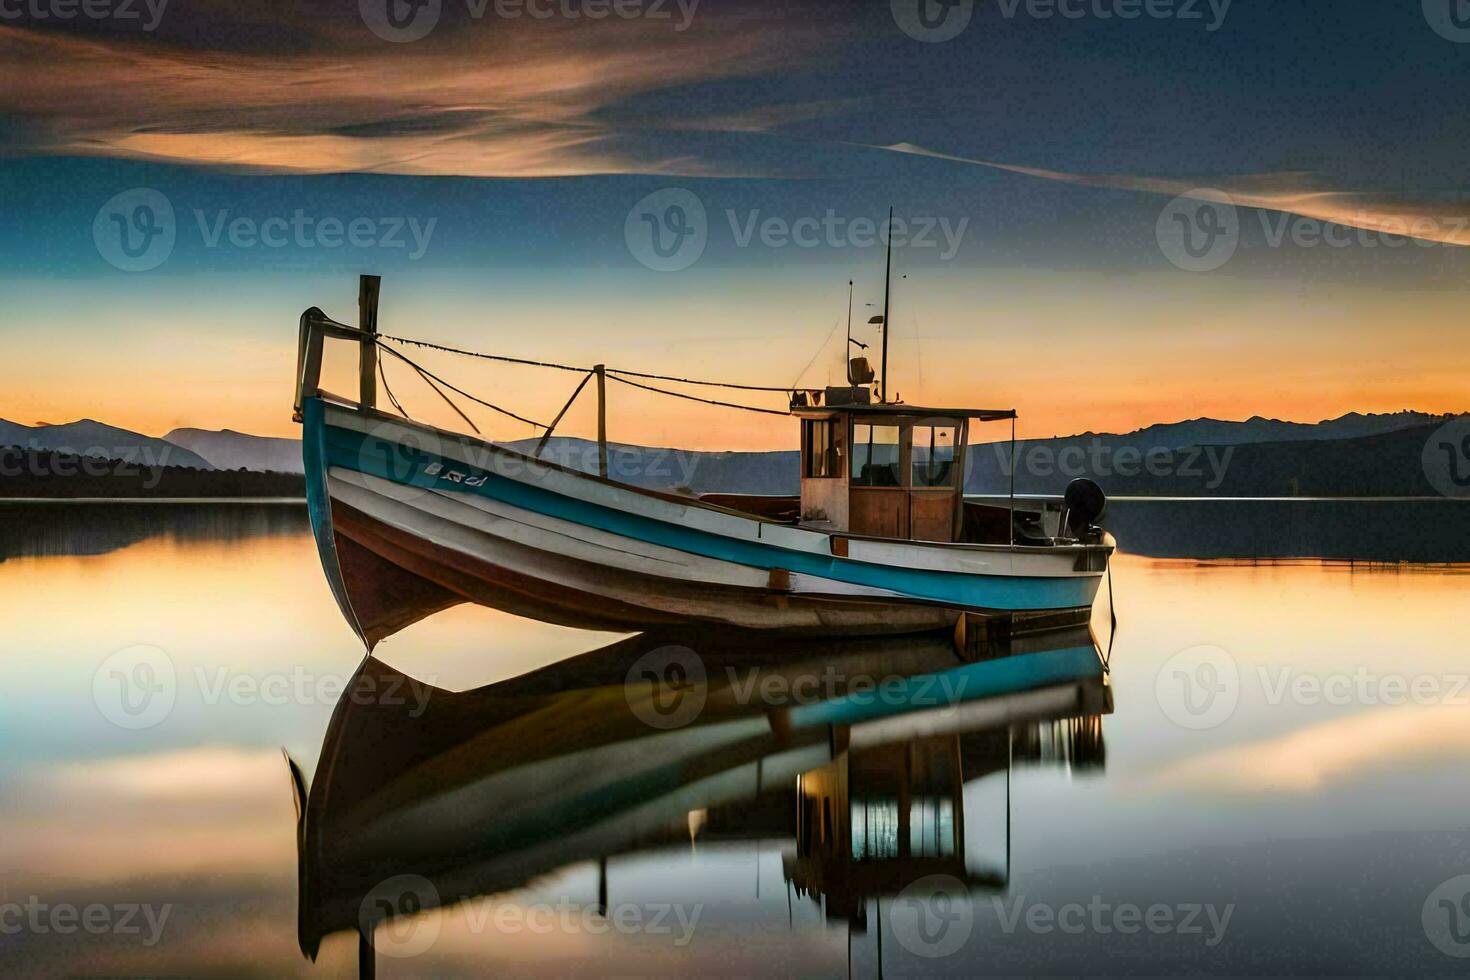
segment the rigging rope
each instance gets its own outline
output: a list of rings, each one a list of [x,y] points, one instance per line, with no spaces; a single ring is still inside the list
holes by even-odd
[[[608,377],[623,384],[648,391],[716,406],[742,410],[751,412],[789,417],[790,412],[769,409],[709,399],[646,385],[610,373]]]
[[[383,360],[379,358],[377,364],[378,375],[382,385],[383,389],[393,406],[404,419],[409,419],[408,415],[394,394],[388,383],[383,365]]]
[[[548,428],[545,424],[522,416],[473,395],[451,384],[423,368],[401,353],[379,342],[379,348],[402,360],[417,371],[421,376],[434,381],[470,400],[485,407],[519,421],[541,428]]]
[[[380,339],[458,355],[507,363],[583,373],[589,371],[589,367],[531,360],[462,349],[420,340],[416,340],[378,333]],[[718,387],[740,390],[787,393],[795,391],[819,391],[823,389],[782,386],[762,386],[701,380],[648,373],[610,367],[606,367],[605,371],[610,374],[710,387]]]
[[[425,369],[402,353],[384,344],[383,339],[468,356],[504,362],[566,370],[592,373],[592,369],[580,368],[548,362],[540,362],[462,350],[432,343],[378,334],[377,347],[410,365],[448,405],[478,433],[478,428],[435,383],[487,408],[518,421],[547,430],[548,437],[552,427],[520,415],[473,395]],[[787,393],[817,389],[783,388],[705,382],[610,368],[604,368],[606,376],[625,385],[655,393],[698,402],[714,406],[787,417],[789,412],[705,398],[644,384],[629,379],[635,377],[746,390]],[[403,417],[408,417],[389,388],[380,361],[379,370],[385,392]]]

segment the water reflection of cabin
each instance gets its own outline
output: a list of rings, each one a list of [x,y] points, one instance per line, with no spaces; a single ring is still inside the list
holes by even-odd
[[[808,406],[797,404],[791,409],[802,421],[800,518],[804,524],[861,535],[947,542],[966,540],[963,486],[969,422],[1015,418],[1012,410],[936,409],[890,404],[863,404]]]
[[[946,874],[963,881],[996,885],[1004,879],[999,874],[976,875],[966,870],[963,798],[964,779],[960,736],[945,735],[847,752],[826,767],[804,773],[798,779],[795,860],[787,863],[786,874],[799,895],[823,895],[828,917],[865,920],[865,900],[873,895],[895,894],[914,881],[931,874]]]

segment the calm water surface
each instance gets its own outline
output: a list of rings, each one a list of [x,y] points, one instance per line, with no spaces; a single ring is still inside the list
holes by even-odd
[[[952,700],[927,713],[887,712],[820,731],[802,711],[832,694],[817,665],[836,665],[842,677],[935,676],[964,666],[935,638],[895,644],[752,645],[746,670],[739,642],[712,635],[679,637],[707,670],[708,707],[690,725],[660,730],[634,719],[622,681],[638,658],[668,644],[550,627],[475,608],[454,609],[392,638],[366,667],[324,584],[302,511],[290,507],[14,505],[0,508],[0,643],[10,685],[0,729],[0,969],[3,973],[344,975],[356,967],[353,934],[330,930],[313,965],[298,950],[297,822],[283,747],[313,785],[324,854],[305,905],[331,922],[330,899],[408,867],[469,900],[381,925],[382,974],[936,975],[1041,973],[1464,973],[1470,933],[1470,825],[1470,661],[1464,646],[1470,579],[1458,569],[1367,571],[1312,564],[1249,566],[1120,556],[1113,570],[1119,622],[1104,706],[1069,713],[1008,699]],[[406,676],[402,707],[381,696],[333,716],[346,683]],[[800,676],[817,686],[777,704]]]

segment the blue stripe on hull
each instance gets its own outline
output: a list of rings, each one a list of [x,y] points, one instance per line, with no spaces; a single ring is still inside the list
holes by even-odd
[[[310,398],[306,411],[307,441],[311,442],[313,423],[322,429],[323,459],[315,462],[388,480],[400,484],[486,497],[506,504],[653,545],[761,569],[778,568],[853,584],[889,590],[919,600],[990,610],[1046,610],[1089,606],[1097,583],[1093,577],[1031,577],[972,574],[883,566],[781,548],[757,542],[741,540],[613,509],[506,478],[461,462],[376,438],[353,430],[325,425],[320,402]],[[436,462],[485,480],[478,487],[451,486],[424,472],[425,467]],[[312,460],[307,461],[310,485]]]

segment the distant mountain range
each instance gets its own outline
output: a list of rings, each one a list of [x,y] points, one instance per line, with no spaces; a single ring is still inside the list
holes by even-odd
[[[168,440],[155,438],[88,419],[64,424],[28,426],[0,419],[0,447],[17,447],[30,450],[43,450],[96,458],[114,459],[145,466],[170,466],[208,470],[214,468],[208,461],[185,446]]]
[[[1352,414],[1312,425],[1257,418],[1242,422],[1203,419],[1155,425],[1124,434],[1086,434],[1052,439],[1016,441],[1015,490],[1024,494],[1060,494],[1071,479],[1088,476],[1113,495],[1163,496],[1434,495],[1420,461],[1425,441],[1446,417],[1408,411],[1375,415]],[[682,487],[697,493],[714,491],[787,495],[799,492],[798,452],[718,453],[612,445],[609,454],[609,474],[622,482],[650,488]],[[1011,450],[1009,442],[972,443],[997,427],[978,424],[972,428],[966,491],[973,494],[1004,494],[1010,490]],[[552,438],[544,457],[585,472],[597,471],[597,443],[583,439]],[[507,444],[523,452],[531,452],[535,439]]]
[[[1375,414],[1348,413],[1338,418],[1314,423],[1289,422],[1256,416],[1243,422],[1225,421],[1206,418],[1153,425],[1123,435],[1084,433],[1076,436],[1044,441],[1053,443],[1087,439],[1098,435],[1121,444],[1177,448],[1212,445],[1217,446],[1311,440],[1349,439],[1406,429],[1439,421],[1444,417],[1415,411],[1403,411],[1395,413]]]
[[[1200,419],[1154,425],[1124,434],[1083,434],[1053,439],[1017,441],[1015,487],[1018,493],[1060,493],[1070,479],[1088,475],[1114,495],[1200,496],[1409,495],[1432,493],[1419,461],[1425,441],[1446,417],[1407,411],[1380,415],[1351,414],[1311,425],[1256,417],[1242,422]],[[27,426],[0,420],[0,447],[17,446],[33,452],[116,459],[153,467],[301,475],[300,440],[255,436],[230,430],[176,429],[159,439],[89,420],[60,425]],[[612,478],[649,488],[792,495],[799,489],[797,452],[702,452],[612,444],[608,460]],[[1006,493],[1010,486],[1010,445],[1001,442],[972,445],[966,488],[969,493]],[[554,437],[547,446],[546,458],[589,473],[597,470],[597,444],[585,439]],[[997,426],[975,425],[971,440],[995,434]],[[534,450],[535,439],[505,444],[524,453]]]
[[[227,429],[217,431],[194,428],[176,428],[162,437],[165,441],[191,451],[204,459],[215,468],[227,470],[243,469],[257,471],[302,474],[303,466],[300,440],[250,435]]]

